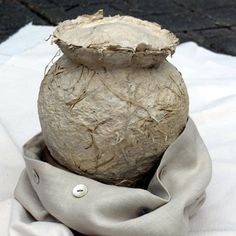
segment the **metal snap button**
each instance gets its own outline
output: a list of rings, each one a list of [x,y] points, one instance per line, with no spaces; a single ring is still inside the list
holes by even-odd
[[[40,180],[38,175],[36,171],[36,170],[33,169],[32,176],[33,176],[33,180],[36,184],[40,184],[39,183]]]
[[[76,185],[73,189],[72,192],[73,196],[78,198],[82,197],[86,195],[88,191],[87,187],[83,184],[78,184],[80,185]]]

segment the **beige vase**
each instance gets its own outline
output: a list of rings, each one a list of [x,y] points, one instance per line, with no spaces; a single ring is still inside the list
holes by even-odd
[[[51,155],[56,161],[73,172],[95,179],[104,183],[126,186],[136,186],[159,161],[164,151],[179,135],[185,127],[188,116],[188,94],[182,77],[176,68],[165,59],[168,55],[173,54],[178,41],[176,37],[168,31],[161,28],[158,24],[140,20],[129,16],[104,17],[101,10],[95,14],[81,16],[74,20],[68,20],[59,24],[53,35],[53,41],[60,47],[64,54],[48,71],[41,85],[38,102],[38,109],[44,140]]]

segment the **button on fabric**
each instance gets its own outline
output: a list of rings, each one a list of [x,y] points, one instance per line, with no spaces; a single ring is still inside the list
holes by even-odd
[[[33,178],[33,181],[37,184],[38,184],[40,180],[38,175],[36,171],[37,170],[33,170],[32,174]]]
[[[76,185],[73,189],[72,193],[74,197],[78,197],[78,198],[82,197],[86,195],[88,191],[87,187],[83,184],[78,184],[80,185]]]

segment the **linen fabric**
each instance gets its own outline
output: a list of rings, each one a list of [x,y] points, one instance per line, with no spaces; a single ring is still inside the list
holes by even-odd
[[[104,184],[99,182],[73,173],[68,171],[63,168],[56,167],[40,159],[45,146],[41,133],[25,144],[24,149],[24,157],[26,168],[22,173],[15,191],[15,197],[22,205],[36,219],[41,221],[47,218],[54,218],[69,227],[85,235],[138,236],[146,235],[155,236],[183,236],[188,234],[189,226],[189,219],[203,203],[205,199],[205,189],[209,182],[211,175],[211,163],[208,152],[201,138],[193,121],[189,118],[186,126],[184,130],[174,143],[169,146],[163,155],[161,162],[147,189],[130,188]],[[82,184],[86,186],[89,192],[86,195],[80,198],[75,197],[72,193],[73,188],[78,184]]]

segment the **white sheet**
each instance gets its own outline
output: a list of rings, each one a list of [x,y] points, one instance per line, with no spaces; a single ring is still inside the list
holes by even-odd
[[[197,215],[192,218],[190,223],[191,229],[191,236],[236,236],[236,114],[236,57],[217,54],[198,46],[191,41],[180,45],[174,55],[170,60],[181,71],[187,86],[190,97],[190,114],[197,126],[203,139],[208,147],[213,163],[213,175],[212,180],[207,190],[207,200]],[[0,45],[0,177],[0,235],[27,236],[27,231],[29,227],[34,230],[35,236],[50,235],[73,235],[66,227],[58,223],[47,222],[34,222],[33,218],[13,198],[13,191],[20,173],[24,166],[21,150],[22,145],[40,130],[37,112],[37,99],[40,83],[43,77],[45,67],[57,51],[57,47],[45,41],[52,32],[53,27],[35,26],[29,24],[6,41]]]

